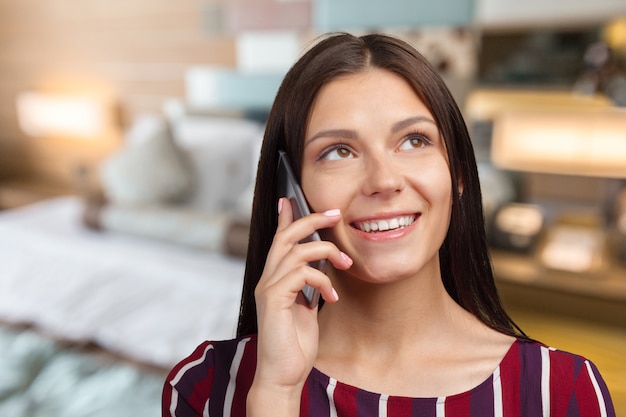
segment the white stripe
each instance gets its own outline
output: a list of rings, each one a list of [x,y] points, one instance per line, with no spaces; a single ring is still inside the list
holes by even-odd
[[[543,346],[541,348],[541,363],[542,367],[541,374],[541,385],[542,405],[543,417],[550,417],[550,358],[549,349]]]
[[[330,417],[337,417],[337,412],[336,407],[334,401],[334,391],[337,384],[336,380],[332,378],[329,378],[329,382],[327,387],[326,390],[329,401],[330,411]]]
[[[169,411],[171,416],[175,416],[176,414],[176,410],[178,402],[178,391],[174,390],[172,390],[172,394]]]
[[[239,341],[237,347],[233,360],[231,364],[229,375],[230,375],[229,381],[225,396],[224,407],[224,417],[230,417],[235,392],[236,388],[236,379],[241,362],[244,352],[246,343],[251,340],[250,338],[246,338]]]
[[[503,409],[502,386],[502,382],[500,376],[500,367],[497,367],[493,375],[493,384],[494,406],[494,417],[503,417]]]
[[[210,417],[209,412],[209,410],[210,398],[209,398],[206,403],[203,412],[203,417]]]
[[[172,380],[171,383],[172,386],[176,385],[182,378],[187,371],[205,361],[207,355],[209,351],[213,349],[213,345],[208,345],[203,354],[200,358],[194,361],[190,362],[183,366]],[[172,392],[172,397],[170,405],[170,415],[175,416],[178,400],[178,393],[175,389]]]
[[[379,401],[379,405],[378,416],[381,417],[387,417],[387,413],[388,395],[384,394],[380,396]]]
[[[585,361],[586,368],[594,388],[598,401],[601,417],[607,417],[607,413],[605,401],[601,390],[595,375],[590,365],[589,361]]]
[[[437,399],[436,406],[436,417],[445,417],[445,405],[446,397],[440,397]]]

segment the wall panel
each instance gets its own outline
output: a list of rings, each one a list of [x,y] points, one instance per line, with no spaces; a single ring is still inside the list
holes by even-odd
[[[235,66],[235,41],[232,36],[212,34],[204,30],[202,21],[206,8],[219,0],[47,0],[0,0],[0,127],[0,177],[35,175],[60,184],[72,184],[72,168],[78,160],[94,164],[112,149],[111,145],[80,144],[61,141],[44,141],[25,137],[18,129],[15,111],[15,97],[21,91],[34,89],[85,91],[96,89],[115,97],[124,127],[137,115],[147,112],[159,112],[164,99],[184,96],[184,75],[187,68],[196,65],[215,65],[229,67]]]

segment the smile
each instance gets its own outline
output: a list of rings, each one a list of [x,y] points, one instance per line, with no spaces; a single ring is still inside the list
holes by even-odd
[[[378,220],[371,220],[359,222],[355,223],[355,227],[360,230],[367,233],[377,232],[381,232],[399,229],[409,226],[414,222],[416,218],[415,214],[411,215],[399,216],[391,218]]]

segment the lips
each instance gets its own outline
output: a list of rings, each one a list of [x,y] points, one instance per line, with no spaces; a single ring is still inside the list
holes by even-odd
[[[354,227],[364,232],[369,233],[383,232],[393,230],[399,229],[412,225],[418,215],[414,214],[399,216],[383,219],[374,219],[363,221],[354,222]]]

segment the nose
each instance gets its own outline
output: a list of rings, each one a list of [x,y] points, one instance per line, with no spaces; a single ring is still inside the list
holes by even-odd
[[[405,178],[398,164],[394,160],[392,155],[385,153],[381,155],[368,157],[365,166],[365,172],[363,184],[363,192],[367,195],[383,195],[401,191],[405,186]]]

